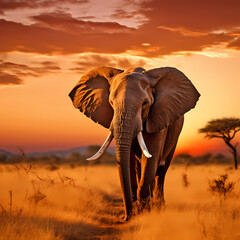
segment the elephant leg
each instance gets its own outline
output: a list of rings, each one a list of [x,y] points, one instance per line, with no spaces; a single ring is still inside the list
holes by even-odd
[[[135,163],[136,177],[137,181],[137,185],[139,185],[141,177],[141,163],[139,159],[137,159],[137,161]]]
[[[155,204],[160,207],[164,206],[165,202],[164,197],[164,186],[165,176],[173,157],[177,144],[179,135],[181,131],[183,125],[184,119],[184,117],[182,116],[172,124],[168,127],[168,132],[167,134],[163,152],[162,157],[163,160],[165,160],[165,165],[160,165],[157,170],[155,179],[154,200]]]
[[[137,180],[138,182],[137,176],[136,165],[138,161],[135,156],[135,154],[133,150],[131,148],[130,159],[130,174],[131,180],[132,196],[133,202],[136,202],[137,200],[137,192],[138,184]]]
[[[144,139],[146,143],[148,149],[152,155],[152,157],[151,158],[147,158],[143,155],[142,154],[141,167],[141,179],[139,184],[138,189],[137,195],[140,208],[146,208],[149,204],[148,205],[154,186],[154,182],[158,166],[159,166],[159,157],[162,155],[165,141],[166,137],[167,129],[163,129],[163,130],[155,134],[151,134],[145,133],[144,135]]]
[[[152,194],[152,190],[154,186],[154,178],[156,173],[157,167],[157,162],[153,156],[150,160],[145,157],[142,158],[141,167],[141,177],[138,188],[137,192],[138,204],[139,210],[141,211],[150,207],[149,203],[150,199],[150,197]]]
[[[164,183],[166,171],[165,170],[165,166],[159,166],[157,170],[157,171],[155,179],[154,196],[154,204],[159,208],[163,208],[161,207],[165,206],[164,191]]]
[[[165,165],[160,165],[157,170],[155,179],[154,198],[154,202],[157,207],[161,208],[165,206],[164,191],[164,186],[165,176],[168,169],[172,160],[176,147],[176,145],[175,145],[166,158],[165,163]]]

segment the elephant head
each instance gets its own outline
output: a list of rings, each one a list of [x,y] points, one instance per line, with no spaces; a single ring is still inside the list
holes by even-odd
[[[149,133],[157,132],[166,127],[194,107],[200,95],[191,82],[183,73],[176,69],[168,67],[158,68],[147,71],[142,68],[132,68],[125,71],[107,67],[95,68],[83,75],[81,79],[69,94],[74,106],[94,121],[109,129],[110,133],[107,139],[98,152],[92,157],[87,160],[94,160],[101,156],[108,146],[113,138],[115,138],[116,156],[121,184],[125,209],[125,216],[127,217],[131,214],[132,206],[132,198],[130,178],[130,150],[133,139],[137,137],[140,146],[144,155],[148,158],[152,157],[148,151],[143,139],[142,134],[143,129]]]

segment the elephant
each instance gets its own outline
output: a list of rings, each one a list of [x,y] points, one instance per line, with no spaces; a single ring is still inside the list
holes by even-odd
[[[116,158],[119,174],[125,213],[124,220],[127,221],[133,216],[135,202],[139,209],[145,208],[147,203],[151,196],[161,205],[164,201],[164,183],[165,175],[172,160],[181,130],[183,126],[184,114],[194,107],[200,96],[199,93],[192,83],[182,72],[175,68],[171,67],[163,67],[146,70],[140,67],[131,68],[127,70],[123,70],[104,66],[94,68],[83,75],[80,80],[72,90],[69,95],[75,107],[95,122],[110,130],[108,137],[98,152],[87,160],[91,161],[97,159],[104,153],[114,137],[115,141]]]

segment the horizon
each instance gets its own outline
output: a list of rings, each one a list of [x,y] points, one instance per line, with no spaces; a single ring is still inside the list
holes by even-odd
[[[26,153],[56,151],[78,147],[84,145],[102,145],[110,131],[95,123],[74,108],[68,94],[80,78],[82,74],[94,67],[102,65],[122,69],[138,66],[147,69],[169,66],[178,68],[190,79],[201,95],[196,107],[185,114],[185,122],[175,154],[186,153],[193,155],[204,155],[206,152],[228,154],[228,149],[222,139],[206,139],[203,134],[198,134],[198,129],[204,127],[209,120],[225,117],[239,117],[239,82],[240,70],[238,66],[240,61],[240,20],[239,15],[240,3],[233,0],[227,2],[214,0],[211,5],[207,1],[195,2],[184,0],[180,3],[175,0],[160,4],[157,0],[145,1],[129,1],[119,0],[112,2],[108,0],[101,1],[93,0],[75,1],[67,0],[63,2],[55,0],[50,3],[34,1],[30,3],[26,0],[19,2],[13,0],[12,4],[7,2],[0,4],[0,26],[2,34],[0,41],[0,89],[1,121],[0,130],[1,134],[0,148],[13,153],[18,148],[24,149]],[[234,144],[240,141],[240,133],[234,139]]]
[[[38,154],[45,154],[57,152],[65,152],[86,147],[92,147],[92,146],[101,148],[101,145],[93,144],[89,145],[81,145],[76,147],[72,147],[64,149],[63,148],[59,149],[53,149],[38,151],[25,151],[25,149],[20,148],[16,147],[15,150],[11,151],[9,151],[0,148],[0,152],[2,151],[15,155],[20,155],[23,153],[27,155]],[[207,151],[193,152],[191,153],[186,151],[180,150],[182,151],[175,151],[174,157],[175,156],[184,155],[186,154],[191,156],[192,157],[199,157],[204,156],[210,154],[214,156],[221,155],[222,155],[226,157],[232,157],[232,155],[229,151],[221,150],[223,151],[218,151],[218,149],[213,150],[212,148],[211,151]],[[114,149],[115,152],[115,145],[111,144],[107,149],[106,152],[107,152],[109,148]]]

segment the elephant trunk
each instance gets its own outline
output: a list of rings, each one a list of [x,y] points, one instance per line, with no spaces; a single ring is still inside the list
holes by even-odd
[[[125,111],[124,113],[122,108],[118,109],[115,109],[114,126],[114,134],[116,151],[116,155],[118,166],[120,181],[121,185],[124,204],[125,212],[125,220],[128,220],[131,216],[133,204],[132,199],[132,193],[130,175],[130,152],[132,141],[136,133],[136,129],[132,126],[136,126],[135,122],[136,116],[136,111]]]
[[[126,220],[131,216],[132,206],[132,193],[130,177],[130,149],[127,145],[126,147],[125,144],[130,146],[129,139],[123,138],[120,140],[115,140],[116,146],[116,156],[118,164],[118,168],[121,186],[125,212],[125,216]],[[126,142],[123,144],[122,141]]]

